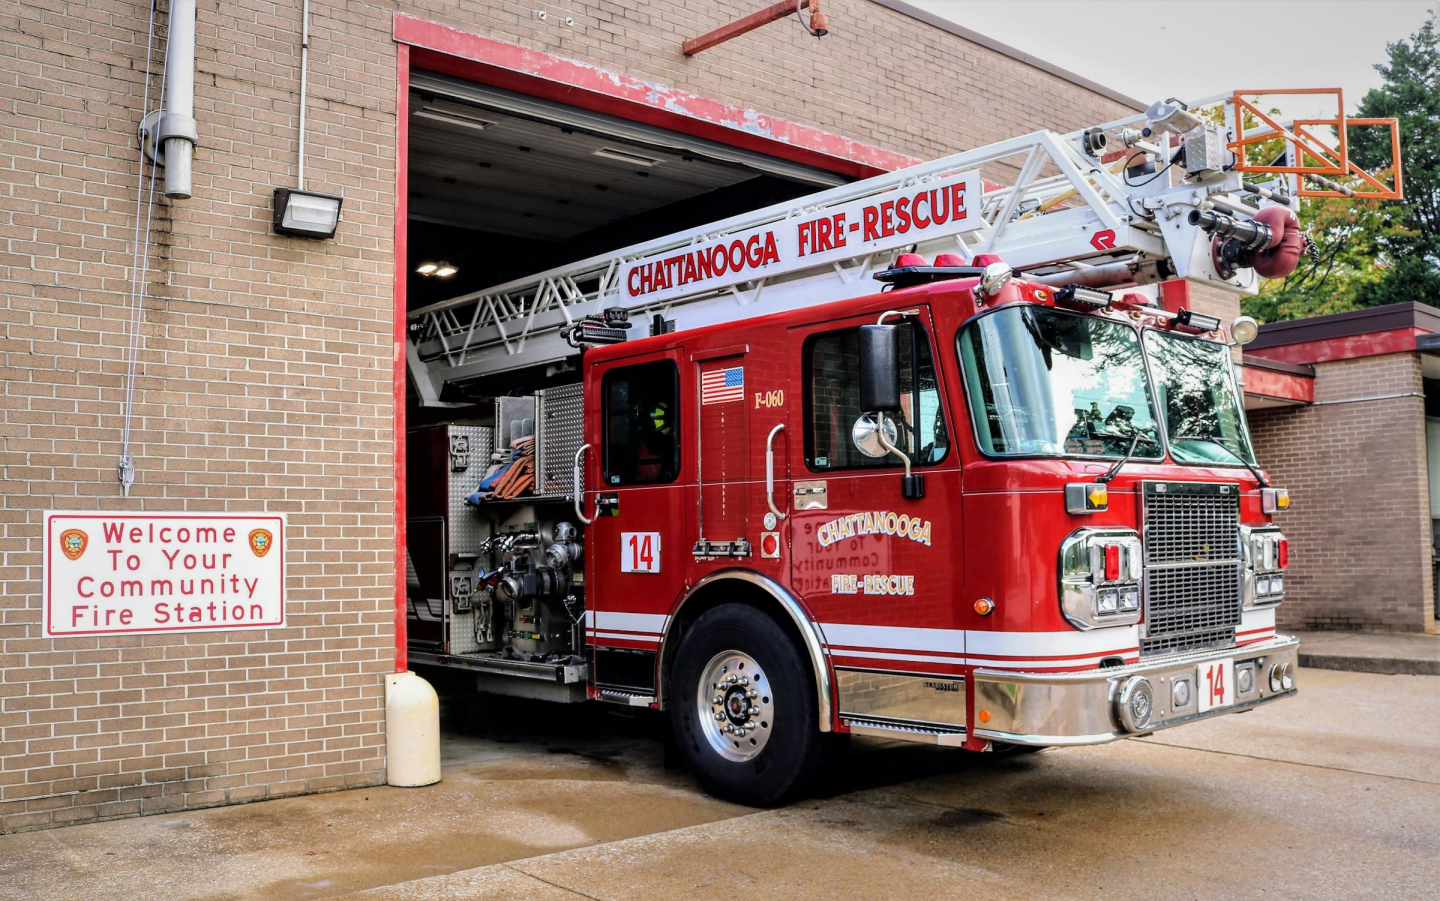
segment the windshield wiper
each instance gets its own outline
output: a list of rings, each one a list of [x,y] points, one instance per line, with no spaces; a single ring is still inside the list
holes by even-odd
[[[1123,467],[1133,456],[1143,434],[1137,431],[1134,435],[1127,451],[1106,473],[1096,478],[1097,483],[1106,484],[1115,478]]]
[[[1257,467],[1246,460],[1244,456],[1228,445],[1219,436],[1209,435],[1201,435],[1197,436],[1183,436],[1170,439],[1172,443],[1180,441],[1208,441],[1220,447],[1239,461],[1255,476],[1260,488],[1267,488],[1271,486]]]

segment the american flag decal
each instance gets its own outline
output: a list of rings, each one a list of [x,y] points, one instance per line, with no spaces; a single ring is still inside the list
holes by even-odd
[[[744,392],[744,367],[732,367],[732,368],[712,370],[701,374],[701,405],[717,403],[734,402],[743,400]]]

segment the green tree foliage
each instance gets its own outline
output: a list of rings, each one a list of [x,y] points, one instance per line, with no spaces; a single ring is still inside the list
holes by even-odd
[[[1316,262],[1303,261],[1301,267],[1284,281],[1267,282],[1258,296],[1244,300],[1245,311],[1263,321],[1296,318],[1406,301],[1440,304],[1440,30],[1434,12],[1412,37],[1387,45],[1389,63],[1375,66],[1385,81],[1361,100],[1355,115],[1362,118],[1394,117],[1399,120],[1405,196],[1401,202],[1385,202],[1344,199],[1303,199],[1300,219],[1319,250]],[[1390,160],[1389,129],[1352,127],[1349,134],[1351,160],[1371,172],[1387,166]]]

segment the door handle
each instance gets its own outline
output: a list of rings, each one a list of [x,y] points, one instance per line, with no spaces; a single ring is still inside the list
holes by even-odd
[[[593,519],[586,517],[583,511],[583,505],[584,491],[582,485],[581,458],[591,446],[585,442],[575,453],[573,463],[573,483],[575,511],[578,519],[587,526],[593,524]]]
[[[775,436],[785,428],[784,423],[775,426],[770,432],[766,440],[766,501],[770,511],[779,521],[787,518],[788,514],[778,509],[773,499],[774,491],[774,462],[773,443]]]

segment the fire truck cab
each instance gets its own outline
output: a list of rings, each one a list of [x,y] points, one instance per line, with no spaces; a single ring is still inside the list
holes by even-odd
[[[1267,491],[1256,473],[1227,345],[1095,291],[1086,299],[1012,277],[998,261],[985,288],[980,277],[930,272],[933,282],[782,314],[628,342],[587,352],[583,365],[587,484],[587,636],[593,653],[592,698],[618,692],[668,709],[683,754],[712,790],[756,804],[786,796],[826,732],[874,734],[996,752],[1102,742],[1265,703],[1294,692],[1297,641],[1275,635],[1274,607],[1283,597],[1288,544],[1265,510]]]

